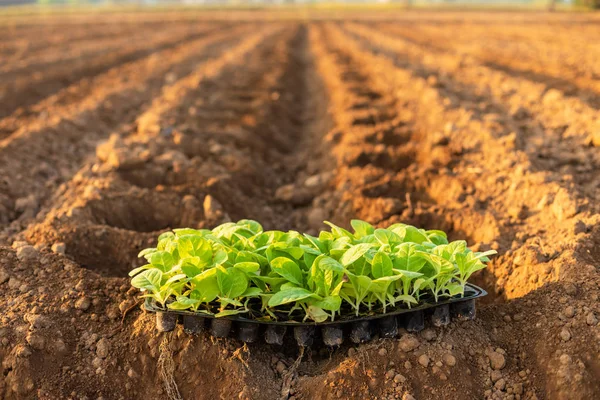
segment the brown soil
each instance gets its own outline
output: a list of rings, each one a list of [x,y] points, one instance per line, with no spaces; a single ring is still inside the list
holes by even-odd
[[[414,399],[600,399],[600,205],[600,94],[597,49],[589,39],[598,32],[595,15],[462,14],[433,12],[424,14],[370,15],[335,20],[283,21],[268,13],[203,16],[170,14],[163,25],[153,13],[115,17],[58,17],[28,22],[9,18],[0,29],[7,39],[0,46],[0,118],[0,397],[8,399],[136,399],[140,398],[229,399]],[[183,226],[206,227],[241,218],[259,219],[267,229],[320,230],[324,219],[346,226],[352,217],[383,226],[399,221],[448,231],[452,239],[465,238],[477,249],[496,249],[500,254],[473,280],[491,293],[480,302],[476,320],[375,341],[359,346],[308,350],[300,357],[296,346],[275,347],[185,334],[180,327],[167,335],[155,331],[153,315],[141,311],[137,291],[130,287],[127,272],[139,263],[137,251],[153,244],[160,231]],[[573,44],[567,37],[586,37]],[[67,20],[72,29],[58,29]]]

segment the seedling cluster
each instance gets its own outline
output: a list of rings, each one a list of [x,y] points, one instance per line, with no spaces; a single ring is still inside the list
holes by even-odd
[[[257,221],[242,220],[236,223],[225,223],[212,230],[178,229],[160,234],[156,248],[144,249],[139,255],[149,262],[131,271],[132,285],[162,306],[172,310],[186,310],[217,317],[241,314],[248,318],[269,321],[322,321],[385,313],[399,308],[408,308],[423,302],[436,302],[442,298],[463,296],[466,282],[473,273],[484,268],[494,251],[472,252],[463,240],[448,242],[446,233],[438,230],[426,230],[400,223],[378,230],[362,220],[352,220],[353,233],[326,221],[331,231],[321,231],[317,237],[292,231],[265,231]]]

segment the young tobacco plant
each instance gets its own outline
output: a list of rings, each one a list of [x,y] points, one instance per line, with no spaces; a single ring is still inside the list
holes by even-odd
[[[383,229],[376,229],[365,221],[351,220],[352,232],[328,222],[330,231],[321,231],[317,237],[292,231],[265,231],[257,221],[242,220],[235,223],[227,223],[210,230],[178,229],[160,234],[156,248],[145,249],[140,254],[148,263],[131,271],[132,285],[142,291],[142,295],[171,310],[184,310],[221,317],[238,314],[264,319],[311,320],[321,322],[352,314],[356,316],[387,312],[390,308],[409,307],[425,301],[438,301],[443,297],[463,296],[467,281],[473,273],[485,267],[494,251],[472,252],[464,241],[448,242],[446,234],[438,230],[425,230],[404,224],[395,224]]]

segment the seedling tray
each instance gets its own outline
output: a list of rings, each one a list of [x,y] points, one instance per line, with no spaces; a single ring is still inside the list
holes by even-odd
[[[341,345],[346,338],[357,344],[369,341],[377,335],[381,337],[396,337],[401,327],[410,332],[418,332],[424,329],[426,320],[430,320],[433,325],[438,327],[448,325],[452,319],[461,320],[473,320],[476,315],[475,299],[488,295],[485,290],[472,284],[466,284],[464,297],[451,298],[437,302],[426,302],[410,309],[399,308],[385,313],[318,323],[310,322],[280,321],[262,321],[246,318],[240,315],[216,318],[212,315],[196,313],[188,311],[177,311],[166,309],[151,299],[146,299],[144,307],[147,311],[156,313],[156,325],[158,330],[163,332],[172,331],[180,321],[183,325],[184,331],[189,334],[198,334],[206,330],[213,336],[218,338],[235,337],[247,343],[257,342],[262,335],[268,344],[283,345],[285,335],[292,335],[300,347],[310,346],[315,342],[321,341],[325,346],[334,347]]]

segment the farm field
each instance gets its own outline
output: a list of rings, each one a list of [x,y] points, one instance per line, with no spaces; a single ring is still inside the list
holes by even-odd
[[[600,17],[594,14],[479,12],[394,12],[386,13],[315,13],[304,17],[266,12],[207,13],[140,13],[0,18],[0,362],[0,399],[404,399],[600,399],[600,53]],[[154,245],[159,232],[178,227],[208,228],[245,218],[260,221],[265,228],[318,233],[325,219],[347,228],[354,217],[382,227],[398,222],[449,232],[450,239],[466,239],[476,251],[497,250],[488,268],[475,275],[474,282],[490,293],[478,303],[477,319],[353,346],[307,351],[298,364],[296,345],[279,347],[185,334],[180,327],[168,334],[155,331],[154,315],[141,311],[138,290],[131,287],[128,271],[142,264],[137,252]]]

